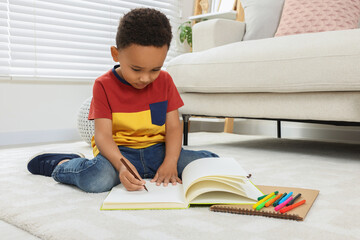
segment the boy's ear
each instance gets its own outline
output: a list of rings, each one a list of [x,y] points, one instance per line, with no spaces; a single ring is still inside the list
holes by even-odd
[[[111,54],[114,62],[119,62],[119,61],[118,57],[119,53],[118,49],[114,46],[111,46]]]

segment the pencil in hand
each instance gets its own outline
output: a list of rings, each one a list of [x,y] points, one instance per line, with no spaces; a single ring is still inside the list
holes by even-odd
[[[121,158],[120,161],[124,164],[127,169],[136,179],[141,181],[139,178],[133,171],[123,158]],[[147,192],[148,190],[144,184],[144,188]]]

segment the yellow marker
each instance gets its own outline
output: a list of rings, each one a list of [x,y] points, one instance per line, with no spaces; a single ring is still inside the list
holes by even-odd
[[[259,201],[251,207],[254,209],[256,209],[256,207],[260,205],[262,203],[266,201],[272,197],[273,196],[278,194],[278,191],[276,191],[272,193],[267,196]]]
[[[260,204],[260,205],[256,207],[256,210],[261,210],[264,206],[265,208],[266,203],[270,201],[276,197],[276,195],[274,195],[266,201]]]

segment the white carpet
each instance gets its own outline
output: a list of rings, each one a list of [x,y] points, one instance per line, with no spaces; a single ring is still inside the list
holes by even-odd
[[[220,133],[191,133],[189,139],[189,149],[208,149],[224,157],[235,157],[247,171],[252,174],[252,181],[256,184],[301,187],[319,189],[320,193],[304,222],[212,212],[206,206],[180,210],[100,211],[99,208],[107,193],[95,194],[84,193],[76,188],[57,183],[50,178],[32,175],[26,169],[27,159],[35,153],[45,150],[73,150],[82,152],[88,157],[92,156],[90,147],[84,142],[57,144],[7,149],[0,150],[0,219],[43,239],[158,239],[308,239],[360,239],[360,233],[360,194],[359,190],[360,178],[360,145],[268,138]]]

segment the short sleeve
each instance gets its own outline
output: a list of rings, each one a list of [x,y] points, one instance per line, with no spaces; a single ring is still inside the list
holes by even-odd
[[[171,76],[167,72],[168,90],[168,103],[167,112],[170,112],[179,108],[183,106],[184,104],[176,87]]]
[[[107,95],[105,89],[103,85],[100,81],[95,81],[93,88],[93,98],[90,107],[88,120],[93,120],[97,118],[105,118],[112,119],[112,112],[109,103]]]

